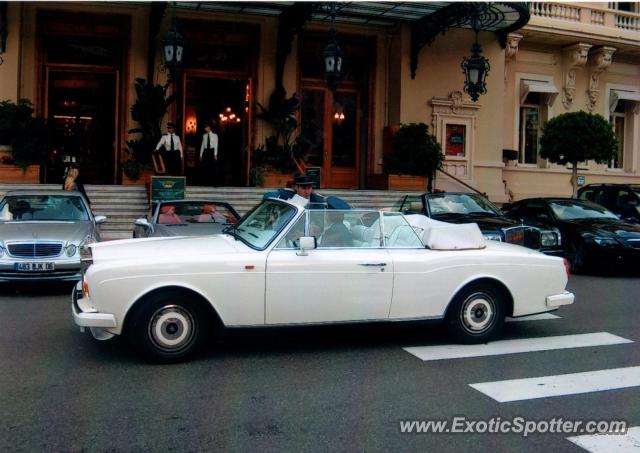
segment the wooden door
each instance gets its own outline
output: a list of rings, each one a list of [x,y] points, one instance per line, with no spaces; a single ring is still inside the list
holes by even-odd
[[[360,122],[358,115],[359,95],[356,89],[342,88],[334,92],[320,84],[305,84],[302,89],[301,108],[301,136],[302,154],[307,167],[321,167],[321,188],[357,188],[360,162],[359,155]]]

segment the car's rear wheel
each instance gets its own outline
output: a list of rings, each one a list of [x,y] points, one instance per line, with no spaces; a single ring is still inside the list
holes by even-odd
[[[127,328],[131,344],[142,356],[151,361],[158,362],[172,362],[184,360],[193,354],[202,342],[208,329],[208,318],[200,303],[187,294],[170,291],[151,295],[141,302],[132,315],[132,319]]]
[[[503,292],[493,285],[487,284],[474,284],[465,288],[457,294],[448,311],[446,319],[449,331],[454,340],[461,343],[469,344],[484,343],[492,339],[501,330],[505,317],[505,298]]]

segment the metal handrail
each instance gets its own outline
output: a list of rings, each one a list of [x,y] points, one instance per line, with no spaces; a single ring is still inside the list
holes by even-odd
[[[444,174],[460,184],[476,193],[481,195],[485,197],[487,197],[486,193],[482,192],[465,182],[461,180],[455,176],[442,169],[438,169],[438,171]]]

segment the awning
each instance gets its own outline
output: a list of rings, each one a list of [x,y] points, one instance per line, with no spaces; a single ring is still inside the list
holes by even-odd
[[[551,82],[530,80],[521,80],[521,92],[520,103],[523,105],[529,93],[540,93],[546,104],[550,106],[553,104],[559,92],[555,85]]]
[[[629,101],[635,104],[634,113],[638,113],[640,110],[640,94],[635,92],[620,90],[611,90],[610,95],[610,113],[614,112],[620,100]]]

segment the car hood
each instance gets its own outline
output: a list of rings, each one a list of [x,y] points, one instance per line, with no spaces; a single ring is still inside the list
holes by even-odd
[[[91,245],[92,253],[94,262],[105,260],[121,260],[142,259],[156,262],[168,259],[174,259],[177,255],[186,256],[209,254],[227,254],[250,250],[247,246],[227,235],[211,235],[213,236],[160,238],[128,239],[95,243]]]
[[[88,234],[92,232],[93,226],[90,221],[60,222],[50,221],[24,221],[20,222],[8,222],[0,223],[0,240],[5,241],[31,241],[38,240],[43,241],[48,240],[73,242],[78,243],[84,240]]]
[[[487,216],[474,215],[464,216],[433,215],[432,219],[450,223],[462,224],[465,223],[477,223],[479,227],[482,231],[495,231],[507,227],[511,227],[519,224],[519,222],[503,217],[487,215]]]
[[[633,237],[640,237],[640,225],[620,220],[612,219],[602,220],[604,219],[578,219],[574,220],[567,220],[566,223],[576,228],[582,232],[586,232],[601,236],[610,237],[610,236]]]
[[[188,236],[201,236],[217,234],[221,232],[221,230],[229,225],[220,223],[196,223],[192,224],[164,225],[154,225],[154,231],[152,235],[154,237],[165,237]]]

